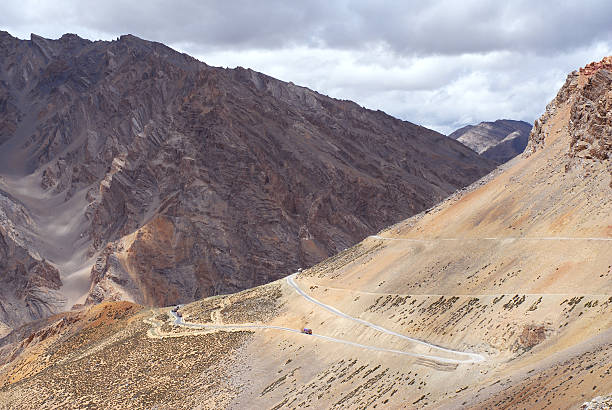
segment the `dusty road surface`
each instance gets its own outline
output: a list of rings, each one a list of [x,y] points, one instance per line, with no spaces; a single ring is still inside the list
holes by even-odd
[[[477,363],[485,360],[485,356],[478,354],[453,350],[442,347],[398,333],[364,320],[350,316],[329,305],[323,303],[310,296],[299,287],[295,280],[296,272],[286,278],[287,283],[301,296],[308,301],[342,318],[353,321],[378,331],[430,348],[434,353],[438,351],[455,355],[457,358],[446,357],[433,354],[425,354],[402,350],[385,348],[378,346],[368,345],[315,333],[304,336],[312,337],[331,342],[349,345],[363,349],[409,356],[420,358],[442,363],[452,364]],[[173,319],[172,323],[177,326],[192,329],[225,330],[238,330],[269,329],[302,334],[302,331],[294,328],[254,323],[225,325],[221,324],[206,324],[187,322],[172,309],[169,313]],[[155,331],[150,334],[154,337],[164,338],[158,329],[163,322],[149,322],[155,327]],[[172,337],[176,337],[179,333],[173,332]]]

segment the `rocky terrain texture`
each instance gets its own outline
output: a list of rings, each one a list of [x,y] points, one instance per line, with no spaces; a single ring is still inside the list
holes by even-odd
[[[608,71],[612,70],[612,56],[607,56],[609,57],[604,57],[601,61],[597,62],[592,62],[583,67],[579,68],[579,73],[585,76],[589,76],[603,69]]]
[[[381,228],[423,210],[490,171],[496,165],[440,133],[363,108],[350,101],[340,101],[250,70],[214,68],[165,46],[127,35],[110,42],[85,40],[69,33],[54,41],[34,35],[27,42],[0,31],[0,199],[1,268],[0,323],[5,328],[82,304],[113,300],[127,300],[146,305],[162,306],[243,289],[274,280],[300,267],[309,266],[353,244]]]
[[[469,147],[486,158],[499,163],[504,163],[523,152],[527,144],[532,125],[523,121],[509,120],[504,119],[491,122],[482,122],[476,125],[469,125],[461,128],[448,135],[454,139]]]
[[[190,328],[177,324],[170,309],[146,309],[124,302],[103,303],[80,312],[66,313],[24,326],[0,341],[0,408],[76,407],[171,408],[294,408],[307,406],[329,408],[551,408],[606,408],[612,389],[612,194],[609,155],[576,155],[572,122],[583,114],[598,124],[610,112],[592,111],[585,97],[606,94],[596,77],[610,74],[605,68],[590,74],[571,73],[567,81],[576,87],[564,87],[537,124],[526,153],[439,204],[385,230],[294,276],[293,280],[305,294],[327,306],[315,304],[284,279],[231,295],[210,297],[179,308],[184,320],[200,327]],[[458,356],[457,351],[481,354],[483,361],[455,362],[444,360]],[[583,135],[580,140],[601,148],[596,135]],[[373,323],[397,334],[381,331],[365,324]],[[313,336],[299,333],[302,327],[312,328]]]
[[[26,209],[7,194],[0,190],[0,329],[0,336],[9,331],[12,327],[29,321],[48,316],[63,307],[65,299],[59,291],[61,284],[59,272],[55,267],[31,251],[33,245],[30,237],[23,234],[18,227],[31,229],[34,224]]]
[[[583,403],[580,407],[581,410],[603,410],[612,408],[612,394],[605,396],[599,396],[588,402]]]
[[[544,144],[546,127],[560,106],[566,107],[569,111],[570,120],[566,127],[571,139],[569,156],[564,161],[567,169],[576,166],[582,168],[588,167],[591,163],[605,163],[611,178],[610,184],[612,188],[612,163],[610,159],[612,151],[612,58],[606,57],[600,62],[592,63],[569,75],[565,83],[554,100],[547,107],[546,112],[535,124],[530,137],[530,141],[525,155],[529,155],[538,150]]]

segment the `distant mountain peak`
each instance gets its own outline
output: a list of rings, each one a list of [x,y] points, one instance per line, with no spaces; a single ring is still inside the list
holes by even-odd
[[[487,158],[500,163],[506,162],[522,152],[527,144],[529,133],[532,127],[529,123],[522,121],[506,119],[501,119],[493,121],[483,121],[476,125],[471,125],[465,126],[451,133],[449,137],[455,139]]]

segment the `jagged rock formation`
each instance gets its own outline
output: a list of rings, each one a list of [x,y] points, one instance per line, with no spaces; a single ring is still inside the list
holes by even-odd
[[[111,42],[93,42],[68,34],[55,41],[34,35],[24,42],[3,31],[0,35],[0,161],[1,188],[17,199],[32,218],[32,228],[13,221],[18,231],[31,233],[33,248],[25,248],[59,269],[67,309],[74,303],[124,299],[157,306],[189,301],[208,295],[239,290],[278,278],[300,267],[309,266],[349,246],[374,231],[424,209],[490,171],[495,166],[459,144],[431,130],[296,86],[244,68],[232,70],[211,67],[165,46],[128,35]],[[49,302],[49,311],[55,311],[55,299]]]
[[[612,56],[607,56],[609,57],[604,57],[601,61],[597,62],[592,62],[583,67],[579,69],[580,74],[587,76],[591,75],[602,69],[610,71],[612,70]]]
[[[591,63],[585,67],[568,75],[565,83],[553,101],[547,106],[546,113],[536,121],[530,136],[529,145],[525,152],[526,157],[542,147],[545,140],[547,126],[555,113],[562,106],[569,111],[570,119],[567,130],[571,138],[568,154],[565,160],[566,169],[576,166],[586,169],[594,162],[607,164],[610,175],[610,184],[612,188],[612,165],[609,160],[612,153],[612,58],[606,57],[601,62]]]
[[[507,120],[497,120],[493,122],[482,122],[477,125],[470,125],[460,128],[449,135],[449,137],[457,140],[483,156],[499,163],[503,163],[523,152],[527,144],[529,135],[532,128],[530,124],[523,121]]]

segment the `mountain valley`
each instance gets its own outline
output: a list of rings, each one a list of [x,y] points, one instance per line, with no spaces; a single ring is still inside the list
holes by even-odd
[[[567,80],[533,127],[525,152],[445,200],[374,234],[307,269],[285,272],[286,277],[233,294],[216,295],[178,306],[157,308],[125,301],[107,301],[79,310],[57,314],[26,324],[0,340],[0,408],[82,407],[137,408],[444,408],[578,408],[583,402],[606,402],[612,392],[612,88],[612,64],[605,60],[569,74]],[[107,252],[123,262],[121,253],[150,236],[163,237],[168,227],[156,219],[123,239],[124,250],[111,249]],[[58,277],[41,260],[39,277]],[[151,252],[162,260],[167,245],[161,244]],[[16,205],[11,220],[22,214]]]

